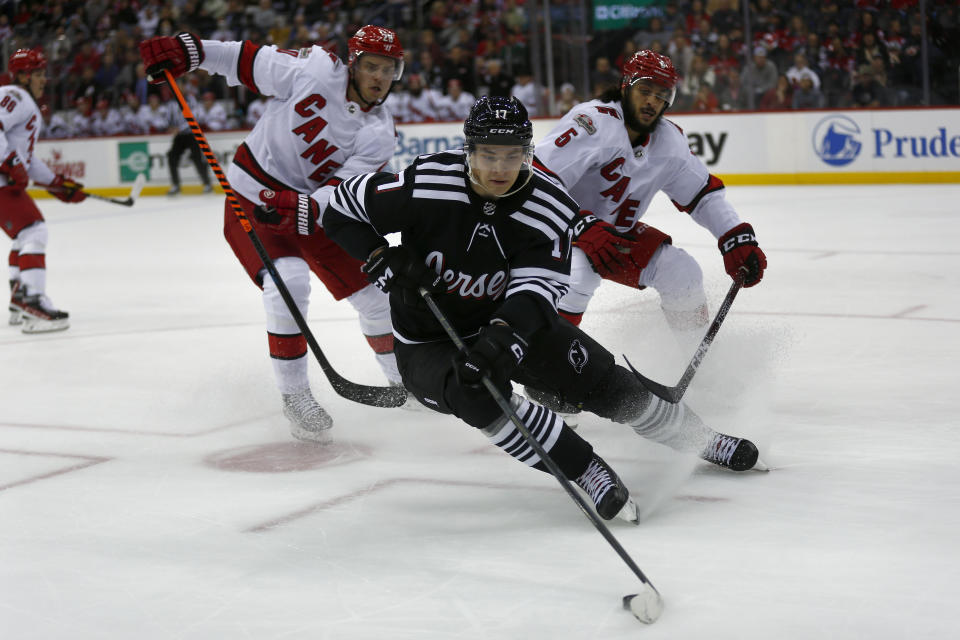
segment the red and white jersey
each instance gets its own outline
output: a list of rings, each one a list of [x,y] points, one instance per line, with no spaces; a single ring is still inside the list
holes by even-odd
[[[4,161],[14,150],[26,169],[29,176],[33,181],[42,184],[48,184],[55,178],[54,174],[45,163],[34,156],[34,149],[42,131],[43,121],[39,107],[26,89],[16,85],[0,86],[0,162]],[[8,182],[5,175],[0,175],[0,184],[5,186]]]
[[[149,104],[140,105],[137,115],[138,119],[147,127],[149,132],[156,133],[166,132],[172,127],[172,120],[170,110],[168,104],[159,104],[155,109]]]
[[[415,95],[411,92],[408,92],[405,105],[406,109],[406,117],[404,121],[413,123],[426,122],[431,122],[438,119],[437,104],[440,97],[439,93],[432,89],[428,88],[423,88],[420,93]]]
[[[683,131],[669,120],[662,120],[645,141],[633,147],[624,123],[621,103],[595,100],[574,106],[546,136],[535,145],[536,160],[549,171],[557,175],[580,206],[623,231],[634,228],[659,190],[671,198],[679,210],[684,211],[718,238],[740,222],[738,214],[725,199],[723,183],[709,172],[705,166],[691,151]]]
[[[70,118],[71,135],[74,137],[86,137],[94,135],[93,130],[93,114],[77,110],[73,114]]]
[[[193,111],[198,122],[204,130],[217,131],[226,129],[227,119],[227,112],[223,105],[217,102],[213,102],[209,109],[201,102]]]
[[[93,114],[91,120],[91,128],[94,135],[101,136],[109,136],[116,135],[123,132],[124,128],[124,124],[119,112],[117,109],[110,108],[105,112],[98,109]]]
[[[337,57],[318,46],[294,51],[242,42],[203,41],[205,60],[201,68],[224,76],[230,86],[242,84],[256,93],[273,98],[250,134],[237,150],[227,175],[233,189],[252,202],[259,202],[259,192],[265,188],[311,193],[323,210],[334,186],[348,177],[381,169],[392,157],[395,144],[395,128],[390,112],[381,105],[364,110],[359,103],[347,100],[348,68]]]
[[[462,91],[456,99],[449,95],[439,97],[436,104],[439,120],[450,121],[462,121],[466,119],[477,99],[470,93]]]

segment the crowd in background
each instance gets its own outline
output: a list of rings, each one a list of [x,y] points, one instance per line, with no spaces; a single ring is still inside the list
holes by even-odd
[[[692,0],[666,3],[659,14],[618,30],[593,33],[584,50],[591,69],[588,85],[579,91],[567,78],[557,77],[559,89],[551,99],[532,73],[530,44],[531,14],[524,0],[429,0],[419,5],[403,0],[263,0],[247,3],[236,0],[41,0],[0,1],[0,39],[7,55],[19,47],[41,47],[49,61],[47,94],[43,98],[47,138],[166,132],[181,127],[180,113],[167,88],[148,84],[137,50],[139,40],[188,30],[206,39],[253,41],[295,50],[317,44],[346,59],[348,38],[363,24],[381,24],[397,30],[405,49],[406,72],[387,101],[398,123],[463,120],[477,95],[516,95],[534,116],[556,115],[618,83],[623,62],[637,49],[649,48],[669,55],[682,76],[673,110],[696,112],[909,106],[923,103],[921,34],[926,27],[932,104],[959,104],[960,17],[956,0],[927,0],[926,24],[917,0],[751,0],[749,35],[745,37],[742,0]],[[201,124],[211,130],[253,126],[266,103],[242,87],[227,87],[223,79],[196,72],[184,79],[183,89],[201,112]],[[553,0],[560,29],[564,18],[575,19],[575,2]]]

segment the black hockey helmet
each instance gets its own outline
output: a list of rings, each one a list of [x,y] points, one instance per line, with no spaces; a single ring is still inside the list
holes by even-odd
[[[482,96],[473,106],[464,124],[465,149],[469,151],[474,149],[477,144],[521,146],[532,148],[533,129],[525,106],[516,97]]]

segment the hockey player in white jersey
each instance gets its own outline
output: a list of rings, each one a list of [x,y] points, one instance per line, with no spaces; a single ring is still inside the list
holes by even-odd
[[[603,277],[637,289],[650,287],[659,293],[665,318],[675,333],[693,336],[708,323],[708,313],[700,266],[689,254],[673,245],[668,235],[639,221],[658,191],[666,193],[677,207],[716,237],[726,270],[732,278],[743,272],[745,288],[760,283],[767,262],[750,224],[742,221],[724,196],[724,185],[690,151],[682,130],[662,116],[674,101],[678,76],[669,58],[648,50],[636,52],[625,65],[621,85],[597,99],[574,106],[537,146],[537,163],[559,177],[583,209],[575,240],[570,292],[560,301],[560,313],[577,324]]]
[[[225,129],[227,124],[227,114],[226,110],[222,104],[216,101],[214,92],[207,91],[203,95],[200,103],[195,110],[193,110],[195,118],[204,130],[213,131],[219,131]]]
[[[293,198],[302,211],[301,224],[313,226],[337,184],[352,176],[382,168],[392,156],[396,137],[392,118],[382,103],[403,71],[403,49],[395,31],[367,25],[348,40],[348,64],[317,45],[294,52],[247,42],[202,41],[190,33],[148,39],[139,45],[148,73],[156,78],[165,67],[178,76],[198,68],[224,76],[231,86],[242,84],[251,91],[272,97],[263,116],[237,151],[226,176],[302,314],[306,316],[310,291],[310,271],[317,275],[336,300],[346,298],[359,313],[361,328],[386,377],[399,385],[387,296],[366,281],[360,269],[362,264],[326,237],[321,228],[308,237],[284,234],[257,222],[252,214],[256,205],[280,206],[292,204],[284,198]],[[263,290],[269,349],[285,411],[295,438],[328,443],[333,419],[315,400],[309,388],[307,372],[307,344],[228,203],[225,207],[225,237],[250,277]]]
[[[46,58],[39,49],[20,49],[12,54],[8,64],[14,83],[0,87],[0,226],[13,241],[8,261],[11,296],[9,307],[11,325],[22,325],[23,332],[31,333],[63,330],[69,327],[69,314],[56,308],[46,294],[45,256],[48,232],[44,219],[33,200],[25,190],[30,180],[47,187],[50,193],[65,202],[80,202],[86,198],[82,185],[54,172],[41,160],[34,156],[34,149],[42,130],[43,122],[40,109],[35,101],[42,96],[46,82]]]

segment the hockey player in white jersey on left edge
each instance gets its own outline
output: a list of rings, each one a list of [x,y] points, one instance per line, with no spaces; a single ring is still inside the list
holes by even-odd
[[[69,328],[69,314],[56,308],[46,294],[46,263],[45,259],[48,231],[43,217],[33,200],[25,190],[30,180],[47,187],[50,193],[64,202],[77,203],[87,198],[82,185],[60,174],[56,174],[33,153],[43,125],[41,111],[36,102],[43,94],[46,83],[46,58],[40,49],[21,49],[14,52],[9,59],[8,68],[13,77],[13,84],[0,87],[0,226],[13,241],[8,261],[11,296],[9,307],[11,325],[22,325],[22,332],[33,333],[63,330]]]
[[[151,38],[139,44],[147,72],[158,82],[166,68],[176,77],[200,68],[225,77],[230,86],[240,85],[271,98],[262,117],[236,152],[226,176],[302,314],[306,317],[311,286],[310,271],[317,275],[337,301],[346,298],[358,312],[362,330],[385,376],[394,384],[402,384],[396,363],[387,297],[363,277],[361,263],[327,238],[321,229],[308,236],[287,235],[257,221],[252,214],[257,205],[297,207],[302,216],[290,224],[314,227],[336,184],[355,175],[381,169],[392,156],[396,137],[392,118],[382,103],[403,73],[403,48],[394,30],[365,25],[348,41],[348,63],[318,46],[293,51],[247,42],[202,41],[191,33]],[[295,438],[322,443],[331,441],[332,418],[315,400],[309,386],[307,367],[307,344],[231,207],[225,202],[224,235],[249,276],[262,290],[267,319],[268,346],[285,413]]]

